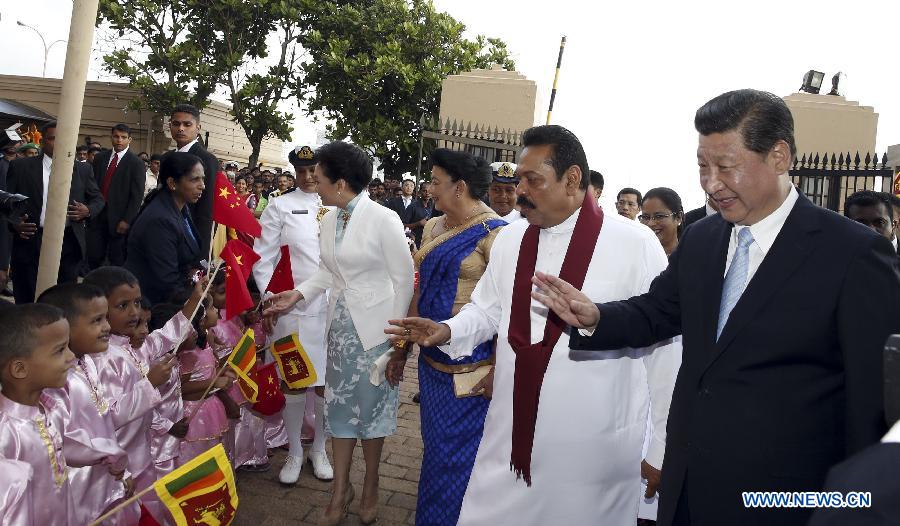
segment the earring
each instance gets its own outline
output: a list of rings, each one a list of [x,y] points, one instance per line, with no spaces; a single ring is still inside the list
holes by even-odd
[[[456,198],[459,199],[461,198],[461,195],[458,191],[456,194]]]

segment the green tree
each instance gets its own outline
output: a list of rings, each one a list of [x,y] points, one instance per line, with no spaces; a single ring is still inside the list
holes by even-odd
[[[305,79],[299,90],[299,97],[306,99],[308,113],[321,115],[334,122],[329,127],[330,136],[337,139],[348,138],[378,157],[386,174],[394,177],[416,169],[421,115],[437,116],[442,80],[450,75],[476,68],[487,68],[496,62],[508,69],[515,69],[505,44],[501,40],[479,36],[474,41],[463,37],[465,26],[447,14],[438,12],[429,0],[370,0],[349,2],[333,1],[309,2],[303,19],[305,27],[300,40],[310,59],[303,64]]]

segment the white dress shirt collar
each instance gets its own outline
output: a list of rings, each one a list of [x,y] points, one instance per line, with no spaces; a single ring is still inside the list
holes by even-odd
[[[405,208],[410,206],[412,202],[413,198],[412,196],[406,197],[408,196],[401,196],[403,201],[404,205]]]
[[[765,256],[770,250],[795,204],[798,198],[798,194],[796,188],[792,187],[783,203],[773,212],[766,217],[751,226],[746,226],[736,225],[731,235],[735,241],[739,232],[745,228],[749,228],[753,237],[755,243]]]
[[[708,202],[706,205],[705,203],[705,208],[706,216],[710,216],[716,214],[717,212]]]
[[[119,162],[120,163],[123,157],[128,151],[129,147],[127,147],[120,152],[115,152],[113,149],[113,152],[111,156],[109,161],[108,166],[112,163],[113,158],[116,158],[117,166]]]
[[[580,211],[580,207],[564,221],[557,225],[543,229],[543,230],[548,232],[552,234],[559,234],[568,233],[574,230]]]
[[[185,152],[185,153],[189,152],[192,147],[198,142],[199,138],[199,136],[183,147],[177,149],[178,152]]]

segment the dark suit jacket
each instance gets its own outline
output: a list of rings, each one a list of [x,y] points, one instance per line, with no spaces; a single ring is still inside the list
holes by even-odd
[[[39,224],[42,209],[43,193],[43,155],[11,161],[7,176],[7,191],[24,195],[28,197],[26,212],[28,216],[28,222]],[[90,165],[86,163],[74,162],[69,201],[74,200],[85,204],[89,209],[93,218],[103,209],[104,201],[94,180]],[[78,242],[82,255],[86,255],[85,228],[86,221],[76,223],[67,220],[66,229],[71,230]],[[13,251],[12,258],[15,259],[16,246],[27,241],[14,234],[13,239]]]
[[[110,185],[106,206],[106,217],[110,234],[115,233],[118,222],[124,221],[131,225],[140,208],[144,194],[146,175],[146,168],[142,160],[129,149],[118,164]],[[113,151],[107,150],[97,154],[94,160],[93,167],[94,178],[98,187],[102,189],[107,170]]]
[[[395,197],[386,201],[384,205],[397,213],[404,224],[414,223],[430,217],[430,211],[423,206],[422,201],[414,197],[409,207],[404,207],[403,197]],[[424,226],[411,229],[413,233],[417,246],[421,243],[421,237]]]
[[[602,317],[591,339],[572,331],[571,347],[582,351],[645,346],[682,333],[683,359],[673,394],[660,493],[659,524],[671,525],[681,491],[686,484],[692,525],[799,525],[808,518],[810,510],[744,509],[740,492],[820,490],[829,467],[880,439],[885,430],[882,393],[882,350],[887,336],[900,330],[900,265],[888,241],[867,228],[817,206],[801,195],[760,267],[735,306],[717,343],[715,335],[732,225],[719,216],[711,216],[687,229],[666,270],[654,280],[648,293],[628,300],[599,305]]]
[[[207,255],[193,239],[186,232],[184,220],[188,219],[195,236],[200,236],[187,207],[179,211],[169,192],[163,189],[144,209],[138,216],[128,233],[127,258],[124,266],[137,277],[141,285],[142,293],[153,304],[167,301],[170,296],[184,280],[190,267],[196,264]]]
[[[830,470],[825,486],[825,491],[837,491],[846,494],[850,492],[871,492],[871,508],[821,508],[816,510],[808,526],[891,526],[897,524],[900,517],[900,477],[900,443],[880,443],[866,449]]]
[[[4,225],[0,230],[0,270],[6,270],[9,264],[11,245],[11,234]],[[9,163],[4,157],[0,156],[0,190],[7,191],[7,175]],[[0,219],[0,223],[4,220]]]
[[[705,205],[699,208],[691,210],[685,213],[683,222],[682,229],[686,228],[697,221],[701,220],[707,216],[706,211]]]
[[[200,199],[191,208],[192,216],[199,234],[201,252],[204,260],[208,255],[211,239],[213,222],[212,217],[212,207],[215,190],[216,175],[219,170],[219,162],[217,158],[207,151],[205,147],[198,142],[190,149],[190,153],[200,158],[204,166],[205,178],[205,189]]]

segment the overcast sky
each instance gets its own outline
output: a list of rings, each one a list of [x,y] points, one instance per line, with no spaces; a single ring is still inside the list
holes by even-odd
[[[618,188],[631,185],[643,191],[655,186],[669,186],[681,193],[686,210],[702,203],[695,160],[696,134],[692,126],[695,109],[714,96],[727,90],[750,87],[785,96],[798,90],[804,72],[811,68],[825,72],[827,89],[831,75],[840,70],[847,74],[845,91],[849,99],[874,107],[879,116],[877,147],[879,154],[900,140],[900,68],[896,67],[900,46],[895,21],[900,19],[900,3],[862,0],[856,2],[760,0],[740,2],[717,1],[589,2],[570,0],[539,2],[503,0],[435,0],[435,5],[465,23],[471,36],[480,33],[506,40],[520,72],[537,82],[542,106],[547,104],[561,35],[568,36],[552,121],[570,128],[584,143],[591,167],[602,171],[607,181],[604,204],[611,205]],[[48,42],[67,37],[71,0],[32,0],[26,3],[3,1],[0,12],[0,73],[40,76],[43,48],[36,34],[15,24],[17,18],[41,30]],[[58,43],[50,52],[47,69],[48,77],[62,75],[65,49]],[[299,121],[295,138],[299,142],[311,142],[315,137],[315,126]],[[89,78],[105,78],[95,60]]]

